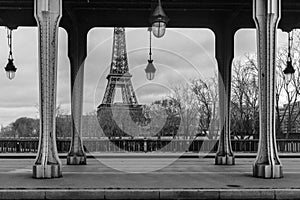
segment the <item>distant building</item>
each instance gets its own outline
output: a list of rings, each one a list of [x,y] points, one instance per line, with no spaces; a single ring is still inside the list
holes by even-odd
[[[291,130],[289,134],[289,138],[299,138],[300,140],[300,101],[298,101],[291,105],[290,106],[291,109],[293,109],[290,118],[293,123],[291,123]],[[283,121],[280,126],[282,135],[283,137],[287,134],[288,130],[289,117],[288,110],[288,104],[284,104],[282,108],[279,109],[280,114],[280,118],[284,117]],[[296,122],[293,122],[294,121]]]

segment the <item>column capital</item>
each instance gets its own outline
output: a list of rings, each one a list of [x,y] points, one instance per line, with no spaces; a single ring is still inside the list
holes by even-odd
[[[87,37],[88,31],[84,29],[80,29],[79,25],[78,27],[74,27],[70,29],[66,29],[66,30],[68,34],[68,56],[70,60],[70,62],[79,62],[79,65],[84,61],[87,55]]]
[[[254,19],[259,16],[261,16],[274,15],[277,19],[277,17],[280,18],[281,14],[281,0],[254,0],[253,3],[254,3],[253,8],[253,15]]]
[[[213,29],[212,29],[215,35],[215,58],[216,58],[218,62],[223,62],[225,61],[232,62],[232,61],[234,57],[234,37],[237,30],[236,28],[230,28],[231,24],[229,23],[227,23],[223,22],[225,23],[221,25],[221,24]],[[223,50],[226,49],[226,51]]]
[[[62,15],[62,0],[35,0],[34,5],[34,13],[35,17],[44,15],[45,14],[57,15],[57,16],[61,17]]]

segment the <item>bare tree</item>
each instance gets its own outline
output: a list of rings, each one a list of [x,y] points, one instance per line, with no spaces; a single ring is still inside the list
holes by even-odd
[[[147,129],[148,134],[147,135],[160,137],[163,136],[171,136],[174,138],[176,137],[178,132],[178,128],[180,125],[181,119],[179,114],[180,106],[179,102],[175,102],[177,101],[171,97],[166,97],[161,100],[157,100],[153,102],[150,106],[145,107],[146,110],[145,115],[149,120],[147,124],[148,128]]]
[[[173,87],[173,89],[174,93],[172,97],[170,97],[173,101],[178,103],[179,104],[178,108],[178,112],[181,118],[181,121],[179,129],[179,136],[185,136],[192,137],[196,134],[198,126],[198,113],[197,108],[198,110],[197,99],[195,94],[192,90],[191,85],[187,84],[183,85],[178,85]]]
[[[200,134],[207,136],[212,139],[216,136],[217,136],[217,132],[216,128],[217,124],[217,110],[218,96],[217,89],[218,89],[216,76],[207,80],[197,79],[193,80],[192,83],[192,90],[195,94],[197,99],[196,104],[197,109],[198,113],[199,123],[199,130]]]
[[[232,79],[231,112],[231,130],[234,136],[238,139],[246,139],[252,136],[256,136],[258,132],[258,90],[258,71],[256,62],[255,55],[246,54],[244,59],[237,60],[233,63],[232,70]]]

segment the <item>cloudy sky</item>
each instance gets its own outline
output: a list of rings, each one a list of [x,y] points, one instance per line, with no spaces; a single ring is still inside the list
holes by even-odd
[[[146,79],[144,70],[147,64],[149,45],[149,33],[146,28],[141,28],[135,29],[131,28],[126,30],[127,49],[129,62],[130,72],[133,75],[132,80],[140,104],[150,103],[163,96],[172,92],[172,85],[188,83],[193,78],[200,77],[205,79],[213,76],[217,68],[217,64],[214,57],[214,33],[207,29],[167,29],[165,37],[159,39],[152,37],[152,48],[154,64],[157,70],[155,79],[151,82]],[[3,66],[0,81],[0,124],[5,126],[22,116],[38,118],[38,91],[37,28],[29,27],[20,27],[13,32],[13,52],[14,60],[17,70],[15,79],[9,81],[6,77],[4,69],[7,63],[8,51],[6,32],[5,27],[0,27],[0,66]],[[93,111],[101,103],[106,85],[106,79],[111,61],[113,28],[93,28],[88,35],[88,55],[85,62],[84,99],[84,114]],[[59,34],[58,82],[57,104],[59,104],[65,113],[69,113],[70,109],[70,64],[67,55],[67,33],[61,28]],[[235,58],[239,58],[248,52],[253,53],[256,51],[255,30],[239,30],[235,37]],[[279,30],[278,39],[279,46],[286,45],[287,35]]]

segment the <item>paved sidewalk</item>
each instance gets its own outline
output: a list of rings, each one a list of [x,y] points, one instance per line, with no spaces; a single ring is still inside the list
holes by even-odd
[[[134,157],[143,158],[177,158],[215,158],[215,153],[206,153],[186,152],[149,152],[145,153],[143,152],[139,152],[137,153],[133,152],[127,153],[129,152],[92,152],[87,154],[87,158],[130,158]],[[0,153],[0,159],[33,159],[36,157],[36,153]],[[254,158],[256,157],[256,153],[235,152],[234,154],[236,158]],[[300,158],[300,153],[279,153],[280,158]],[[59,157],[64,160],[67,156],[67,153],[59,153]]]
[[[184,158],[168,157],[164,158],[156,157],[138,157],[132,155],[124,157],[119,156],[115,158],[107,157],[103,157],[95,159],[88,159],[88,165],[82,166],[66,166],[63,158],[63,177],[55,179],[39,180],[31,178],[31,170],[34,159],[0,159],[0,199],[300,199],[300,159],[296,158],[282,158],[284,169],[284,178],[275,180],[265,179],[261,179],[252,177],[252,170],[253,158],[240,158],[236,159],[236,165],[232,166],[218,166],[214,165],[214,159],[210,158]]]

